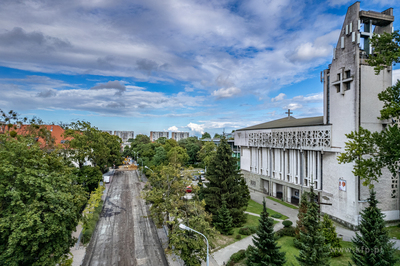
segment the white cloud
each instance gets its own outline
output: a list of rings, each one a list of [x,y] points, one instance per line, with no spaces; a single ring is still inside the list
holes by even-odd
[[[272,102],[276,101],[280,101],[283,100],[286,95],[283,93],[281,93],[275,97],[271,99]]]
[[[191,122],[186,126],[191,130],[195,132],[197,132],[201,134],[205,133],[204,132],[204,125],[196,124]]]
[[[178,127],[174,126],[172,126],[168,128],[168,131],[178,131]]]
[[[301,104],[295,103],[291,103],[287,105],[283,108],[285,109],[289,109],[294,110],[299,109],[303,107]]]
[[[232,97],[240,93],[241,91],[239,88],[235,87],[231,87],[227,88],[222,88],[218,90],[216,90],[212,93],[213,97],[214,95],[217,99],[228,98]]]
[[[322,102],[323,100],[323,93],[321,92],[322,93],[313,94],[305,96],[302,95],[293,97],[292,101],[307,102]]]

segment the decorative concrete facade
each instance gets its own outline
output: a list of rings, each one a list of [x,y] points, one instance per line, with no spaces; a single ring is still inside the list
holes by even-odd
[[[242,172],[250,188],[297,205],[303,191],[308,191],[312,183],[318,195],[321,212],[329,214],[333,219],[353,229],[359,225],[359,213],[366,205],[366,200],[369,195],[368,189],[362,185],[362,180],[352,174],[353,164],[338,164],[337,157],[344,149],[347,139],[344,135],[357,130],[361,126],[372,131],[381,131],[386,125],[378,119],[382,104],[377,98],[378,93],[392,85],[392,67],[385,68],[379,75],[375,75],[374,70],[365,61],[373,50],[369,43],[372,33],[392,32],[393,9],[386,10],[380,13],[371,11],[360,11],[360,3],[356,2],[348,9],[336,48],[334,49],[333,59],[328,69],[324,70],[321,76],[323,82],[324,104],[323,116],[299,119],[289,116],[284,118],[235,131],[235,145],[240,146]],[[386,220],[400,220],[399,205],[398,177],[392,177],[388,170],[384,170],[379,183],[375,184],[380,207],[386,215]]]

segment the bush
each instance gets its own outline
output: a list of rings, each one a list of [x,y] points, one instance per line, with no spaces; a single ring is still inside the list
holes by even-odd
[[[246,251],[243,249],[231,255],[230,260],[231,261],[235,262],[236,263],[240,261],[246,257]]]
[[[281,229],[276,232],[275,233],[275,239],[278,239],[283,236],[287,236],[294,237],[295,233],[295,228],[291,226],[287,227],[285,227]]]
[[[237,234],[235,238],[238,240],[242,239],[241,238],[241,235],[239,233],[238,236]]]
[[[252,234],[256,233],[258,229],[257,230],[257,226],[250,226],[248,227],[251,232],[251,234]]]
[[[276,218],[278,219],[282,217],[282,215],[277,213],[273,214],[272,213],[271,217]]]
[[[250,235],[252,234],[249,228],[247,227],[243,227],[239,229],[239,234],[244,235]]]
[[[92,217],[91,218],[88,222],[87,227],[88,228],[84,228],[82,238],[83,236],[82,243],[84,244],[89,243],[92,235],[96,227],[97,221],[99,220],[103,205],[103,201],[101,201],[98,207],[96,207]]]
[[[292,226],[293,223],[291,221],[287,220],[286,220],[281,223],[285,226],[283,227],[288,227]]]

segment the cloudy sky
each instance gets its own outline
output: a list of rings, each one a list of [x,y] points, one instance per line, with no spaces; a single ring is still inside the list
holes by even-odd
[[[326,68],[332,59],[332,49],[336,44],[347,8],[354,1],[340,0],[318,1],[286,0],[197,0],[73,0],[65,1],[43,0],[0,0],[0,110],[15,110],[23,116],[37,116],[48,122],[69,122],[83,119],[104,130],[131,130],[148,135],[150,131],[189,131],[191,135],[199,135],[203,132],[220,133],[283,117],[289,107],[297,118],[322,115],[322,86],[320,82],[320,71]],[[400,0],[370,0],[361,2],[361,10],[382,11],[392,6],[397,20],[394,25],[396,30],[400,28]],[[394,72],[400,79],[400,68]]]

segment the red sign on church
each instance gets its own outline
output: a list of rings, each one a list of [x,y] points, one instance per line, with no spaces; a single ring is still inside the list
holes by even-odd
[[[339,190],[342,191],[346,191],[346,180],[339,179]]]

